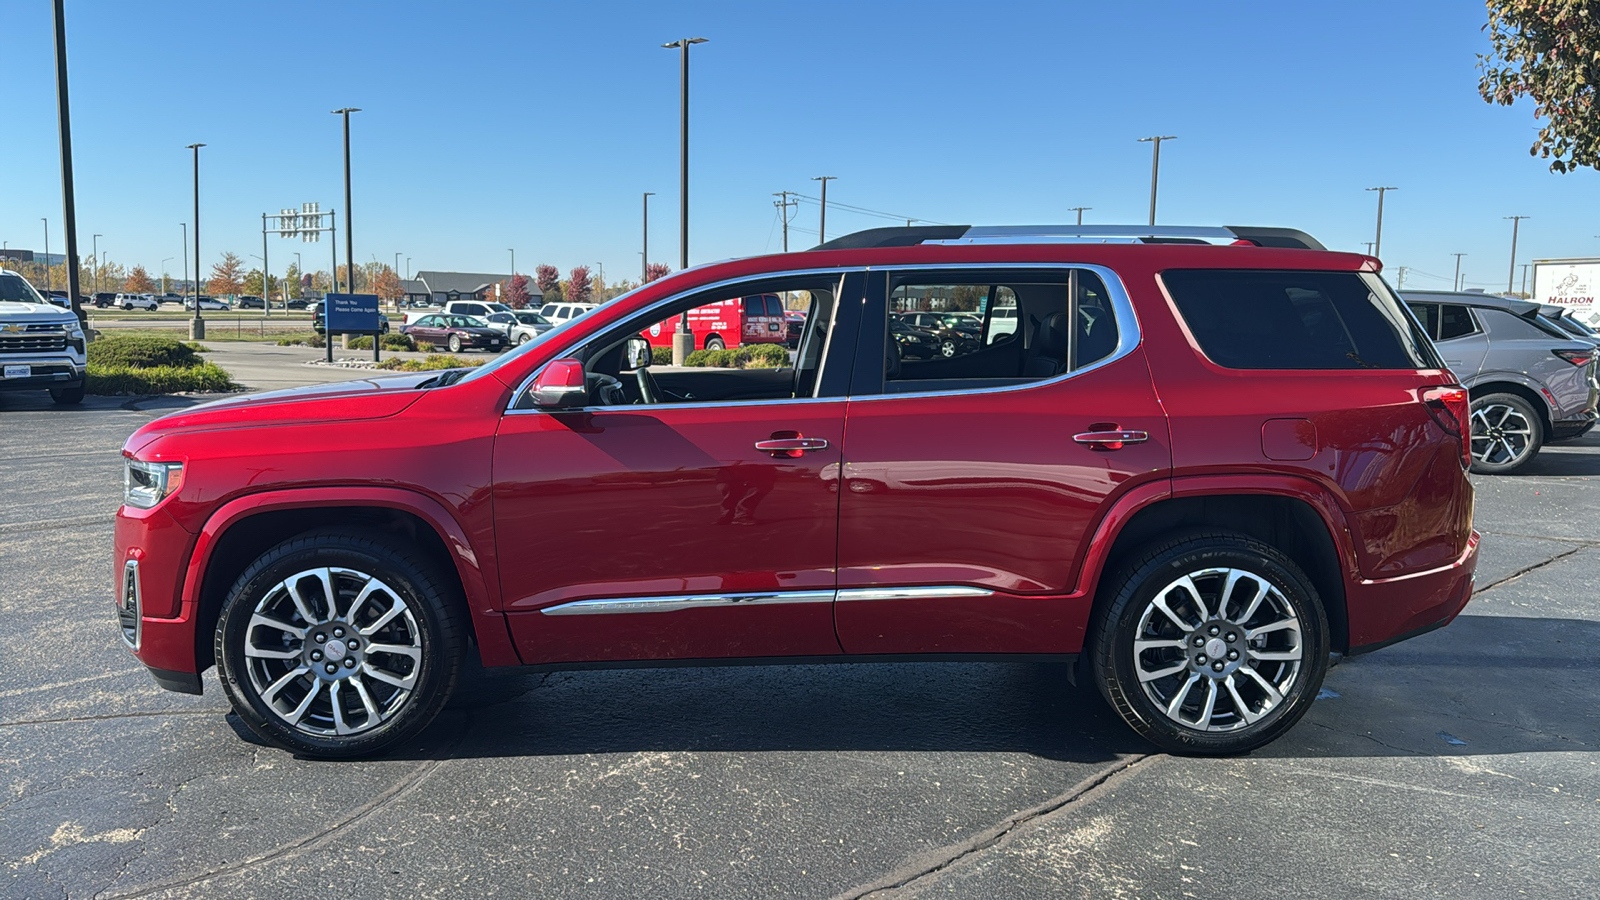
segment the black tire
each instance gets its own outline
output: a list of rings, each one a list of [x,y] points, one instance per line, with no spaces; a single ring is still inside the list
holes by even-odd
[[[125,303],[123,306],[124,311],[132,311],[134,307],[131,303]]]
[[[73,405],[80,404],[85,396],[85,388],[82,384],[76,387],[64,388],[51,388],[50,392],[53,402],[59,405]]]
[[[346,759],[373,755],[414,736],[434,719],[454,689],[468,637],[460,587],[411,548],[381,533],[331,529],[307,533],[278,544],[252,563],[233,585],[221,611],[214,641],[220,681],[236,713],[255,734],[275,745],[309,757]],[[316,571],[337,569],[334,594],[346,608],[328,610]],[[381,587],[357,610],[350,573],[378,581]],[[297,574],[303,600],[318,622],[307,622],[282,586]],[[294,634],[252,622],[258,611],[295,628],[307,624],[296,648]],[[260,650],[263,642],[295,657],[263,659],[245,654],[247,641]],[[359,729],[347,734],[326,734],[316,723],[349,724],[351,716],[360,716]],[[290,715],[267,701],[283,698],[283,704],[304,701],[304,714],[292,725]],[[415,648],[417,656],[367,650],[369,646]],[[342,662],[338,674],[326,678],[308,668]],[[358,702],[376,704],[381,714],[376,725]],[[409,681],[409,688],[378,680],[379,673]],[[362,647],[334,651],[345,637]],[[343,697],[342,715],[334,715],[331,700]],[[263,700],[263,683],[272,697]],[[318,643],[318,634],[334,639]],[[295,668],[306,671],[290,679]]]
[[[1494,393],[1471,400],[1470,426],[1472,433],[1472,472],[1482,474],[1509,474],[1530,463],[1538,454],[1545,440],[1542,420],[1532,405],[1524,397],[1509,393]]]
[[[1328,663],[1329,641],[1326,614],[1313,584],[1293,561],[1277,549],[1240,534],[1225,532],[1186,532],[1158,540],[1119,569],[1100,594],[1104,601],[1090,629],[1092,674],[1103,696],[1130,727],[1164,751],[1194,755],[1223,755],[1249,752],[1278,738],[1306,714],[1321,687]],[[1179,583],[1186,575],[1219,614],[1209,614],[1180,595]],[[1205,572],[1217,569],[1247,573],[1231,583],[1230,603],[1214,603],[1232,576]],[[1249,637],[1250,630],[1284,622],[1285,610],[1294,617],[1298,633],[1282,627]],[[1271,587],[1259,605],[1245,611],[1265,580]],[[1184,625],[1157,611],[1158,595]],[[1136,639],[1160,645],[1176,640],[1180,646],[1149,646],[1135,651]],[[1283,657],[1298,652],[1298,660],[1256,658],[1258,653]],[[1141,682],[1140,673],[1171,673]],[[1177,701],[1176,717],[1168,713],[1169,699]],[[1275,701],[1262,682],[1281,692]],[[1205,710],[1214,686],[1211,714]],[[1183,718],[1194,707],[1192,719]]]
[[[720,337],[713,336],[708,338],[705,343],[704,349],[709,350],[720,350],[725,349],[725,344]]]
[[[463,344],[459,335],[451,334],[448,338],[447,346],[452,353],[461,353]]]

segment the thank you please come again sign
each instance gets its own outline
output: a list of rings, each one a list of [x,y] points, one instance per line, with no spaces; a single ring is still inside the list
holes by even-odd
[[[376,334],[381,330],[378,310],[379,298],[376,294],[345,294],[331,293],[326,295],[324,310],[326,331],[331,334],[346,333]]]

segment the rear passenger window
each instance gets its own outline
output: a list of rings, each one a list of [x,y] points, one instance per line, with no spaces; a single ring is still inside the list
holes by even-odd
[[[1162,281],[1204,354],[1219,366],[1237,369],[1409,369],[1434,367],[1437,363],[1421,332],[1379,281],[1359,273],[1274,271],[1190,270],[1164,272]]]
[[[1439,324],[1436,332],[1438,340],[1448,340],[1474,334],[1477,330],[1477,326],[1468,308],[1462,305],[1446,304],[1439,307]]]
[[[890,282],[885,375],[885,389],[890,392],[958,390],[1020,384],[1052,378],[1090,365],[1112,355],[1119,343],[1118,327],[1107,289],[1097,274],[1084,269],[1041,273],[941,273],[936,278],[908,274]]]

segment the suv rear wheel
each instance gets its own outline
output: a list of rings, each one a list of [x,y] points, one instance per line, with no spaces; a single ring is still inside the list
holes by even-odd
[[[1166,751],[1191,754],[1228,754],[1249,751],[1270,742],[1292,727],[1313,703],[1327,670],[1329,643],[1325,612],[1314,587],[1296,564],[1278,550],[1238,533],[1189,533],[1158,542],[1122,569],[1109,585],[1114,591],[1093,632],[1092,664],[1100,691],[1129,726]]]
[[[1517,394],[1495,393],[1474,399],[1471,404],[1471,433],[1472,471],[1483,474],[1507,474],[1525,465],[1536,457],[1544,441],[1542,421],[1529,402]]]
[[[465,623],[448,581],[430,566],[417,562],[417,554],[379,534],[319,531],[284,541],[255,561],[237,580],[222,609],[215,640],[220,679],[236,712],[250,729],[265,740],[295,752],[325,758],[348,758],[373,754],[415,735],[437,715],[454,687],[463,655]]]

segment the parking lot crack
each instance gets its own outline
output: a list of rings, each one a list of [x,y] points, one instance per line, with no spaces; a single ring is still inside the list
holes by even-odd
[[[1494,588],[1512,581],[1532,572],[1574,555],[1580,552],[1590,545],[1584,544],[1531,565],[1524,567],[1485,586],[1474,590],[1474,594],[1482,594]]]
[[[1037,806],[1010,816],[997,825],[966,839],[916,856],[900,868],[873,882],[850,889],[837,895],[835,900],[860,900],[872,897],[885,897],[936,878],[944,872],[1002,844],[1019,831],[1039,821],[1093,796],[1096,792],[1128,775],[1135,767],[1156,756],[1150,753],[1121,759],[1117,764],[1077,784],[1067,791]]]
[[[1416,756],[1428,755],[1420,751],[1402,747],[1385,742],[1367,733],[1359,733],[1317,722],[1306,722],[1306,724],[1352,737],[1368,740],[1381,746],[1404,754]]]

